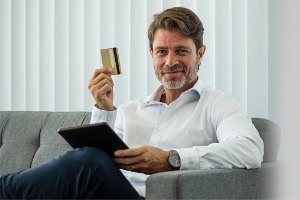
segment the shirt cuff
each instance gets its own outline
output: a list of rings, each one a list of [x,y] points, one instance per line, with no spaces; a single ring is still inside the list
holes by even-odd
[[[178,153],[180,157],[181,165],[180,170],[190,169],[191,168],[190,163],[190,157],[191,153],[193,153],[190,148],[186,149],[175,149]]]
[[[204,161],[202,157],[206,152],[208,147],[204,146],[203,146],[196,149],[195,148],[191,148],[175,149],[178,153],[180,157],[181,161],[181,166],[180,170],[194,169],[198,169],[213,168],[213,166],[210,166],[210,163],[202,162]],[[201,148],[201,150],[199,149]]]
[[[90,123],[93,124],[93,123],[106,122],[109,126],[113,128],[114,126],[115,121],[117,112],[117,108],[115,106],[113,111],[109,111],[103,110],[100,109],[95,106],[93,106],[92,112],[91,119]]]

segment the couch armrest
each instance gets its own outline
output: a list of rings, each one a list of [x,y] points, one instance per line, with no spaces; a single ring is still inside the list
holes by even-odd
[[[200,170],[189,170],[165,172],[151,175],[146,182],[146,199],[255,199],[270,198],[276,196],[276,188],[274,188],[274,184],[279,181],[277,175],[281,165],[280,161],[271,163],[263,163],[261,168],[252,170],[242,169],[222,169]]]

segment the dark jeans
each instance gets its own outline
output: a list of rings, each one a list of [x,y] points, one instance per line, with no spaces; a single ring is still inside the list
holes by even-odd
[[[0,178],[0,199],[58,199],[62,199],[66,198],[71,199],[85,199],[89,198],[104,199],[142,199],[136,191],[124,176],[112,160],[102,151],[98,149],[89,147],[86,147],[81,149],[76,149],[54,159],[40,166],[15,173],[5,175]]]

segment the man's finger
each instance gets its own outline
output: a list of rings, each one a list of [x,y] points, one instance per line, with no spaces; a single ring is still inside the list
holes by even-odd
[[[99,74],[103,73],[109,75],[112,71],[112,69],[110,68],[98,68],[100,69],[95,69],[93,74],[92,75],[89,80],[89,82],[91,82],[99,76]]]
[[[117,157],[131,157],[140,155],[144,153],[144,149],[143,147],[140,147],[136,148],[132,148],[124,150],[119,150],[115,151],[114,155]]]

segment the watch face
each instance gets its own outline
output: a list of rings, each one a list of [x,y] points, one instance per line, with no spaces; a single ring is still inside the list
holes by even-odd
[[[181,165],[181,161],[179,155],[176,151],[174,152],[170,151],[169,164],[170,164],[172,168],[177,169],[179,169]]]
[[[180,163],[181,164],[177,154],[175,154],[170,157],[170,162],[172,165],[172,166],[176,167],[180,167]]]

